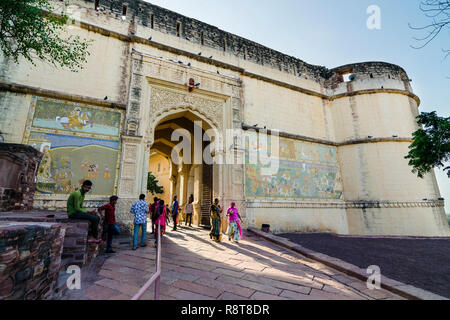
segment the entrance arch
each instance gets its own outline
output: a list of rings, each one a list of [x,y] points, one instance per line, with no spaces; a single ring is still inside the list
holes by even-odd
[[[181,216],[185,217],[184,209],[192,193],[194,197],[194,204],[193,225],[209,227],[210,223],[209,216],[209,209],[212,203],[213,197],[220,194],[220,188],[219,183],[213,183],[220,180],[213,175],[219,170],[214,170],[214,164],[207,164],[203,156],[203,152],[210,142],[202,140],[205,135],[220,143],[220,137],[216,122],[194,108],[187,106],[168,107],[156,115],[150,126],[150,155],[160,154],[170,162],[170,175],[164,176],[152,172],[160,182],[160,185],[170,185],[170,191],[165,189],[165,197],[170,199],[169,205],[172,204],[173,197],[177,196],[182,212]],[[155,157],[149,156],[149,168],[155,168]],[[173,141],[174,131],[180,140]],[[189,157],[184,157],[186,152],[190,152]],[[182,156],[177,159],[174,154]],[[185,146],[189,145],[189,148],[181,148]]]

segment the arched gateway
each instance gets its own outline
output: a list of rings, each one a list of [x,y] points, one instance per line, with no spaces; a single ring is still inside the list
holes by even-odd
[[[165,188],[162,200],[171,205],[173,197],[177,196],[182,209],[189,200],[190,195],[194,195],[194,206],[193,223],[196,225],[209,226],[210,222],[209,215],[209,208],[213,201],[212,196],[220,194],[218,187],[214,188],[214,176],[213,164],[208,162],[203,156],[209,144],[206,140],[210,140],[207,132],[214,131],[218,137],[218,131],[211,120],[202,115],[190,106],[180,106],[171,108],[152,122],[153,142],[150,148],[149,169],[154,167],[155,171],[149,170]],[[156,158],[155,154],[161,155]],[[164,169],[161,171],[161,164]],[[159,162],[156,166],[154,162]],[[220,171],[216,170],[216,174]]]
[[[209,208],[214,198],[220,198],[224,207],[232,200],[238,202],[244,215],[244,164],[228,166],[216,159],[224,158],[224,150],[230,147],[224,142],[228,129],[240,129],[242,124],[241,114],[240,81],[236,78],[228,77],[180,66],[173,70],[173,65],[169,65],[166,61],[134,51],[133,56],[131,89],[125,130],[129,133],[123,136],[123,155],[119,185],[119,209],[120,219],[126,223],[131,225],[131,217],[127,211],[137,194],[146,192],[148,172],[152,172],[165,188],[165,192],[161,197],[170,203],[176,194],[182,209],[187,202],[190,195],[194,195],[194,207],[193,224],[201,226],[209,226]],[[201,89],[188,90],[191,79],[200,84]],[[211,144],[211,140],[222,147],[207,151]],[[237,154],[244,155],[234,145]]]

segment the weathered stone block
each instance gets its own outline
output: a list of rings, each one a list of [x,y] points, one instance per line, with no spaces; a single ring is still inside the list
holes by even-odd
[[[15,276],[15,283],[18,284],[22,283],[31,278],[33,270],[31,267],[26,268],[26,269],[18,271]]]
[[[0,254],[0,263],[3,264],[9,264],[11,263],[18,258],[18,251],[14,249],[15,250],[10,250]]]
[[[0,285],[0,299],[7,297],[12,294],[14,287],[14,281],[12,277],[8,277],[6,278],[1,278]]]

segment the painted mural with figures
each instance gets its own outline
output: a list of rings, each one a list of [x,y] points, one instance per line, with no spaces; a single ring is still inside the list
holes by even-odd
[[[337,157],[337,151],[335,147],[284,138],[280,138],[278,149],[275,154],[270,152],[271,148],[270,138],[266,145],[261,145],[261,139],[255,138],[249,140],[246,146],[245,157],[246,161],[245,168],[245,189],[247,198],[284,199],[288,200],[301,199],[341,199],[343,192],[341,177]]]
[[[35,97],[33,101],[27,126],[26,143],[44,153],[42,161],[38,171],[37,182],[37,192],[41,194],[68,194],[77,189],[84,180],[88,179],[93,182],[92,195],[110,195],[114,193],[116,188],[120,147],[119,135],[122,128],[123,116],[122,111],[63,101]]]

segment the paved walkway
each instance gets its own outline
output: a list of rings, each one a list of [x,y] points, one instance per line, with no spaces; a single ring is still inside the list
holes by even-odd
[[[424,238],[356,237],[339,236],[331,234],[312,234],[290,233],[278,235],[304,247],[329,256],[334,257],[363,268],[373,265],[379,266],[383,275],[390,278],[434,293],[450,299],[450,238],[440,238],[436,239]]]
[[[161,300],[270,300],[285,299],[302,300],[393,299],[403,299],[385,290],[369,291],[364,282],[347,276],[335,270],[245,232],[245,239],[238,244],[232,244],[224,235],[224,242],[217,244],[210,240],[208,231],[197,228],[180,228],[178,232],[169,231],[163,239],[162,259]],[[155,266],[155,248],[151,246],[132,251],[128,239],[114,245],[117,252],[114,256],[100,256],[90,269],[83,271],[82,289],[68,292],[64,299],[115,300],[129,300],[149,278],[153,274]],[[153,287],[144,295],[143,300],[153,299]]]

